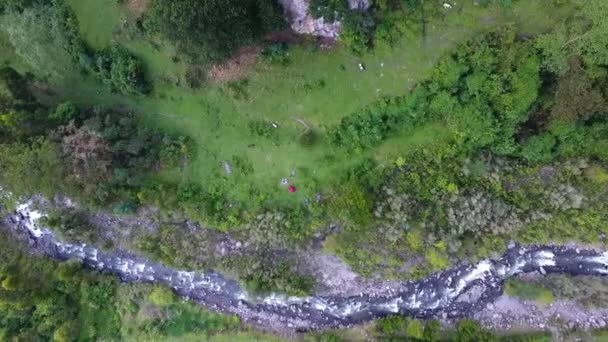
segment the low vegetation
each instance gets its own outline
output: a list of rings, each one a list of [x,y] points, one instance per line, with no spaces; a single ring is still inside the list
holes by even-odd
[[[57,263],[35,256],[25,255],[18,249],[20,245],[2,232],[0,255],[0,339],[5,340],[38,340],[71,341],[137,339],[152,340],[193,336],[204,338],[211,335],[241,331],[238,317],[224,316],[206,311],[193,304],[182,302],[167,289],[145,285],[120,285],[114,277],[83,270],[78,263]]]
[[[524,300],[534,301],[542,305],[550,304],[554,301],[554,297],[552,292],[548,289],[539,284],[521,281],[514,279],[506,282],[505,287],[505,292],[507,295],[514,296],[520,298]]]
[[[370,9],[350,8],[347,0],[311,0],[311,15],[342,23],[341,37],[330,51],[324,41],[289,34],[280,3],[270,0],[147,1],[136,12],[131,2],[0,0],[0,169],[2,208],[9,209],[22,199],[39,193],[49,199],[60,193],[78,202],[79,209],[54,208],[45,222],[65,239],[99,243],[111,249],[125,241],[101,241],[100,232],[86,221],[91,212],[102,211],[123,217],[147,215],[160,226],[125,243],[147,256],[181,268],[220,268],[238,277],[249,290],[263,293],[277,291],[303,296],[314,291],[315,282],[286,251],[319,245],[364,276],[417,279],[463,260],[472,261],[501,253],[509,240],[530,243],[572,241],[597,244],[606,237],[608,166],[608,54],[606,50],[608,6],[602,0],[502,1],[370,1]],[[35,267],[19,254],[8,254],[1,278],[7,302],[0,332],[2,338],[47,339],[78,335],[81,340],[179,336],[195,332],[236,331],[237,322],[178,302],[158,290],[132,288],[127,293],[110,279],[36,259]],[[375,333],[380,340],[494,340],[490,333],[465,320],[452,336],[432,324],[392,317],[378,322]],[[199,230],[179,229],[179,224],[189,219],[247,242],[247,253],[219,258],[199,255],[213,243]],[[515,281],[507,283],[508,294],[545,303],[562,295],[552,287]],[[240,66],[235,79],[215,80],[209,70]],[[37,308],[24,294],[33,293],[49,306]],[[249,52],[256,56],[246,66],[233,62]],[[49,307],[67,310],[63,316],[51,317]],[[54,268],[69,268],[70,279],[57,274]],[[136,298],[133,308],[122,296]],[[108,315],[93,316],[91,307]],[[50,279],[44,285],[31,279]]]
[[[398,316],[391,316],[376,321],[374,334],[379,341],[426,341],[424,342],[441,341],[470,342],[477,341],[491,342],[508,341],[523,341],[534,342],[549,341],[550,337],[544,333],[497,335],[480,327],[478,323],[470,320],[462,320],[458,322],[454,330],[446,330],[442,329],[438,321],[433,320],[424,322],[414,319],[405,318]]]
[[[220,61],[230,56],[241,46],[259,41],[265,33],[285,28],[285,23],[282,17],[282,10],[277,2],[269,0],[215,0],[207,1],[202,5],[200,1],[192,0],[186,0],[175,2],[170,2],[159,0],[151,0],[143,26],[152,34],[158,33],[176,44],[181,51],[195,61],[200,63]]]

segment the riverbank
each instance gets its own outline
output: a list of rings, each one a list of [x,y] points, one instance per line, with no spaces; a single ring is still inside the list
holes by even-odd
[[[237,282],[212,271],[202,272],[174,269],[129,253],[108,254],[95,247],[80,243],[70,243],[58,240],[52,232],[38,225],[37,220],[44,215],[32,208],[30,202],[19,206],[16,213],[5,219],[5,227],[10,227],[11,232],[27,240],[31,250],[57,260],[77,260],[89,268],[116,275],[124,282],[140,282],[160,284],[171,288],[178,295],[218,312],[236,314],[243,320],[264,329],[287,334],[302,331],[348,327],[392,314],[397,314],[427,319],[438,319],[449,325],[453,319],[472,318],[499,330],[512,328],[513,324],[496,324],[494,318],[502,314],[504,318],[512,307],[504,304],[503,285],[504,280],[526,273],[562,273],[572,275],[588,275],[599,276],[608,274],[608,253],[595,250],[556,246],[522,246],[512,245],[500,259],[484,260],[474,265],[462,265],[434,274],[417,282],[405,282],[378,287],[367,292],[352,296],[341,295],[325,296],[290,297],[274,294],[263,296],[250,294],[239,286]],[[585,313],[560,317],[568,321],[568,328],[600,328],[606,326],[606,320],[595,320],[595,316],[608,316],[608,309],[588,313],[589,317],[580,317]],[[541,322],[527,328],[551,328],[545,323]],[[546,314],[534,316],[546,317],[546,322],[552,321],[551,310]],[[555,309],[553,315],[562,311]]]

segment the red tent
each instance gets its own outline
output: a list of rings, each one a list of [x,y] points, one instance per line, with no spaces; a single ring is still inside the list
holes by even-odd
[[[295,186],[289,186],[288,189],[289,192],[295,193],[297,190]]]

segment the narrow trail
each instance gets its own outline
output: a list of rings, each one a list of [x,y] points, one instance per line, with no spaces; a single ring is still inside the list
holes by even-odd
[[[108,254],[93,246],[79,243],[67,243],[56,238],[51,231],[39,226],[36,221],[43,215],[32,208],[30,202],[19,206],[15,214],[5,219],[6,226],[15,232],[29,235],[31,248],[52,258],[60,260],[78,260],[89,268],[117,275],[123,282],[140,282],[162,284],[170,287],[183,298],[197,302],[214,311],[235,314],[245,321],[276,331],[300,331],[349,326],[391,314],[399,314],[424,318],[437,317],[472,317],[481,309],[501,296],[503,281],[518,274],[531,272],[552,273],[563,273],[573,275],[608,275],[608,252],[603,252],[556,246],[513,246],[499,259],[482,261],[474,265],[463,265],[434,274],[422,280],[414,282],[404,282],[397,286],[378,287],[377,291],[351,296],[326,296],[288,297],[274,294],[266,296],[255,296],[242,289],[237,282],[214,272],[196,272],[174,269],[138,256],[127,254]],[[479,295],[473,300],[459,300],[473,288]]]

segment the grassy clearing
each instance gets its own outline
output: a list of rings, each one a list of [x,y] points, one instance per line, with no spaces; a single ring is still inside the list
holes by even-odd
[[[150,78],[154,81],[155,90],[151,97],[127,98],[112,94],[95,83],[77,75],[58,82],[59,96],[85,105],[122,106],[132,107],[145,114],[144,120],[149,124],[193,137],[198,148],[197,157],[182,173],[171,172],[160,175],[171,179],[186,178],[208,186],[220,180],[234,200],[249,200],[253,194],[261,191],[268,198],[284,203],[294,203],[313,196],[318,191],[335,183],[336,176],[363,158],[372,157],[380,163],[389,163],[405,150],[417,148],[426,144],[449,142],[450,131],[432,123],[413,132],[406,132],[386,142],[376,151],[355,155],[329,146],[322,138],[325,127],[337,122],[344,116],[371,103],[378,98],[403,94],[424,77],[443,53],[475,33],[511,21],[525,32],[538,33],[550,27],[561,14],[559,10],[547,15],[542,1],[517,2],[509,12],[499,7],[482,8],[467,2],[463,7],[428,25],[425,39],[405,37],[395,47],[379,46],[371,53],[357,57],[340,48],[322,52],[304,46],[291,48],[289,66],[274,66],[259,61],[247,74],[244,81],[227,84],[210,84],[201,90],[189,90],[174,84],[183,78],[185,64],[171,59],[174,53],[171,47],[139,39],[132,41],[123,21],[132,19],[132,15],[124,5],[100,0],[68,0],[77,15],[83,36],[91,46],[98,48],[116,43],[123,45],[144,60]],[[254,119],[278,124],[274,140],[256,136],[249,132],[248,123]],[[321,137],[314,146],[306,148],[297,143],[304,126],[293,119],[301,119]],[[236,157],[252,168],[253,172],[236,172],[226,178],[222,166],[225,160],[233,166]],[[278,183],[293,172],[297,175],[290,180],[300,189],[296,195],[290,194]],[[357,67],[358,62],[364,63],[368,69],[362,72]]]

